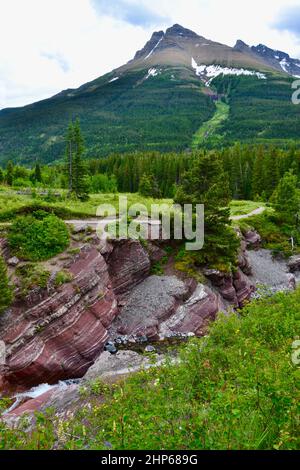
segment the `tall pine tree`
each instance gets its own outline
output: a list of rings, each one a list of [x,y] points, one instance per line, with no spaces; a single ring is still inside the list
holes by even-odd
[[[69,194],[73,194],[80,199],[87,199],[88,197],[87,168],[82,158],[84,151],[84,141],[81,132],[79,119],[74,122],[76,123],[70,122],[67,134],[66,159],[67,163],[66,168],[66,172],[68,179]]]
[[[300,203],[297,186],[297,176],[293,174],[293,172],[289,170],[280,181],[278,186],[272,197],[273,204],[276,212],[280,217],[284,221],[292,225],[296,225],[298,220],[298,216],[300,211]]]
[[[36,163],[34,173],[34,177],[35,181],[41,183],[42,181],[42,177],[41,168],[39,163]]]
[[[14,167],[12,162],[10,161],[9,161],[6,168],[6,182],[8,186],[12,186],[13,182],[13,173]]]

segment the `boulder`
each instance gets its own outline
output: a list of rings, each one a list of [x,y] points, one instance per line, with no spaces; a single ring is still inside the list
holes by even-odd
[[[9,258],[7,261],[7,264],[12,267],[16,267],[20,262],[20,260],[16,257],[11,257],[13,258]]]
[[[300,255],[297,255],[290,257],[288,261],[288,267],[290,272],[295,272],[300,270]]]
[[[141,369],[145,364],[149,364],[149,358],[141,355],[133,351],[127,351],[123,350],[125,351],[120,351],[115,355],[112,356],[109,352],[103,352],[89,369],[85,375],[83,379],[86,380],[93,380],[99,378],[105,378],[128,374],[129,373]]]
[[[90,226],[86,223],[81,223],[83,224],[75,225],[72,229],[72,233],[74,234],[85,233],[89,231],[90,230]]]
[[[244,239],[246,242],[248,248],[250,248],[255,249],[260,247],[261,243],[262,240],[260,235],[254,230],[249,230],[244,233]]]
[[[160,261],[166,256],[166,252],[161,248],[153,243],[149,242],[148,241],[147,249],[151,263],[156,263]]]
[[[10,252],[8,243],[7,239],[3,238],[0,238],[0,252],[2,256],[3,256],[5,260],[9,259],[10,255]]]

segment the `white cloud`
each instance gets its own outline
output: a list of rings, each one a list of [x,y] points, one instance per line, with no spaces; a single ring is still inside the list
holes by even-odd
[[[125,4],[127,13],[122,14],[107,10],[103,14],[95,9],[92,0],[0,0],[0,108],[27,104],[50,96],[64,89],[77,87],[127,62],[137,50],[142,48],[154,28],[159,29],[168,27],[161,18],[170,18],[170,23],[179,23],[206,37],[231,45],[239,38],[250,44],[264,43],[272,47],[286,51],[296,58],[300,56],[299,45],[291,32],[273,29],[272,25],[277,24],[281,9],[287,6],[286,0],[273,0],[272,4],[258,0],[244,2],[233,0],[139,0],[139,12],[151,15],[151,23],[158,21],[157,26],[140,26],[131,23],[142,23],[137,21],[128,20],[128,4],[133,12],[136,0],[123,0],[119,2],[120,8]],[[142,24],[147,25],[147,18],[143,17]]]

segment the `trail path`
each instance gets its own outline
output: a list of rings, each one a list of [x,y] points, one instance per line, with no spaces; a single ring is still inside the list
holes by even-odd
[[[246,219],[252,216],[259,215],[263,213],[266,209],[267,208],[263,207],[264,206],[260,207],[247,214],[235,216],[230,217],[231,220],[236,221]]]
[[[104,229],[108,224],[121,220],[113,217],[111,218],[102,218],[98,217],[98,218],[83,219],[65,220],[65,224],[72,225],[77,228],[83,225],[92,227],[95,231],[98,226],[102,226]],[[258,208],[247,214],[234,216],[229,217],[231,220],[236,221],[248,218],[252,216],[261,214],[267,209],[263,206]],[[146,219],[139,218],[135,220],[142,222],[141,223],[153,225],[157,225],[160,223],[157,219],[153,221]],[[4,223],[0,223],[0,227],[8,227],[12,224],[9,221]]]

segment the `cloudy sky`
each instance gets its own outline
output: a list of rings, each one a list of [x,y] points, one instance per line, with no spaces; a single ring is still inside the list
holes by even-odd
[[[242,39],[250,45],[263,43],[277,49],[284,50],[294,57],[300,58],[300,0],[273,0],[268,2],[260,0],[150,0],[0,0],[0,108],[24,105],[50,96],[64,89],[77,87],[129,61],[136,51],[142,47],[154,30],[165,29],[175,23],[179,23],[210,39],[231,45],[238,39]]]

